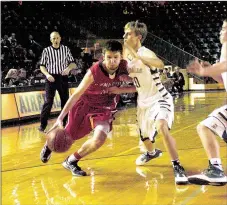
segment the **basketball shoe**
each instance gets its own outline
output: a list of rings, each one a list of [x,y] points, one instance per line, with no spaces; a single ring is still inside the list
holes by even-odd
[[[49,160],[51,156],[51,152],[53,152],[48,148],[47,144],[45,144],[41,151],[40,156],[40,158],[43,163],[47,163]]]
[[[72,173],[72,175],[77,176],[85,176],[88,174],[84,171],[77,165],[78,161],[70,162],[68,160],[68,156],[65,161],[62,163],[63,167],[71,171]]]
[[[177,185],[181,185],[188,184],[188,179],[184,169],[181,165],[177,164],[178,165],[174,165],[173,167],[175,178],[175,182]]]
[[[219,186],[227,184],[227,178],[224,173],[225,172],[221,170],[214,166],[210,163],[209,164],[208,168],[201,173],[201,174],[189,176],[188,179],[190,183],[202,185],[209,185],[207,184]]]
[[[136,160],[136,165],[143,165],[149,161],[155,158],[159,158],[157,157],[162,156],[162,151],[158,149],[155,149],[155,153],[152,155],[147,152],[146,152],[139,156]]]

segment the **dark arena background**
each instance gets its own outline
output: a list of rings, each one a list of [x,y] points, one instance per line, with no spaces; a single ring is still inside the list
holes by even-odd
[[[163,144],[162,137],[158,136],[155,145],[163,151],[163,156],[150,162],[144,166],[136,166],[135,161],[140,154],[142,150],[137,129],[136,112],[136,102],[137,94],[121,94],[118,109],[113,126],[113,130],[109,135],[104,145],[97,151],[83,158],[79,164],[90,174],[85,177],[77,177],[73,176],[63,168],[61,164],[67,156],[76,150],[88,139],[92,137],[92,133],[73,144],[69,151],[62,153],[53,153],[49,163],[43,164],[40,160],[40,152],[46,140],[46,135],[38,131],[40,123],[40,115],[45,96],[44,87],[46,78],[40,70],[40,62],[43,49],[51,45],[50,38],[50,33],[57,30],[62,38],[61,43],[69,47],[77,66],[68,76],[70,96],[74,92],[89,68],[95,63],[102,60],[102,47],[107,40],[114,39],[123,43],[124,27],[127,22],[138,20],[147,24],[148,32],[144,45],[155,53],[164,62],[168,75],[159,69],[160,76],[164,85],[173,97],[175,109],[174,123],[170,133],[176,140],[180,159],[188,175],[200,173],[206,167],[208,162],[206,154],[196,130],[197,125],[203,120],[215,109],[227,104],[227,95],[223,84],[219,83],[210,77],[201,77],[187,72],[186,66],[196,58],[213,64],[219,62],[221,51],[219,36],[224,19],[227,19],[227,1],[222,1],[66,1],[1,1],[1,89],[2,107],[1,130],[2,154],[1,163],[2,199],[1,204],[6,205],[53,205],[83,205],[189,205],[227,205],[227,186],[197,185],[193,184],[181,185],[175,185],[174,177],[169,155]],[[51,112],[48,129],[52,126],[60,112],[61,108],[60,97],[56,94]],[[227,174],[227,151],[225,142],[217,137],[219,143],[223,169]],[[183,91],[177,88],[173,77],[177,67],[184,77]]]

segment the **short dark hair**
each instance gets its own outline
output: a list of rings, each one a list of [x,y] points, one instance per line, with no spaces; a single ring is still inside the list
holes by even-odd
[[[108,41],[107,41],[103,47],[103,53],[104,55],[106,51],[119,52],[122,54],[123,50],[123,46],[122,45],[119,41],[114,40],[110,40]]]

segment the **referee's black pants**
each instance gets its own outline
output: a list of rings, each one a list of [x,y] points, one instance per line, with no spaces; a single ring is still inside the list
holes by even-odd
[[[46,79],[45,86],[45,100],[44,104],[42,108],[40,120],[41,120],[41,124],[40,127],[44,129],[45,129],[48,123],[48,119],[50,115],[51,109],[53,104],[56,91],[57,90],[59,94],[61,102],[61,108],[62,110],[67,101],[69,97],[68,84],[68,75],[64,76],[56,74],[52,74],[55,80],[54,82],[51,82]],[[66,116],[63,121],[63,122],[64,127],[67,121],[67,116]]]

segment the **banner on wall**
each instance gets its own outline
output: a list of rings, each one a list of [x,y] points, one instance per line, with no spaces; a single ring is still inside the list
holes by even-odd
[[[19,118],[18,110],[17,109],[15,97],[13,93],[11,94],[3,94],[1,95],[2,99],[2,120],[6,120]]]
[[[41,112],[42,107],[44,103],[45,96],[45,92],[43,91],[33,91],[31,92],[27,92],[15,93],[16,98],[16,102],[18,106],[18,108],[19,116],[22,117],[36,115],[40,114]],[[60,99],[58,92],[57,91],[54,100],[54,101],[51,112],[59,111],[61,110],[61,106]]]

